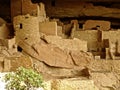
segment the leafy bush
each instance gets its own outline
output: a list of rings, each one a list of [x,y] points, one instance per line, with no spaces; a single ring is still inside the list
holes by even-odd
[[[41,87],[44,88],[42,76],[38,73],[32,69],[28,69],[21,67],[19,68],[18,68],[16,72],[7,74],[5,76],[5,82],[7,83],[6,88],[8,90],[28,90],[32,88],[37,88]]]

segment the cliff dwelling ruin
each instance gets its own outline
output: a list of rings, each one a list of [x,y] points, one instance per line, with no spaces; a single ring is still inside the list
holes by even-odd
[[[50,81],[51,82],[48,90],[120,90],[120,30],[120,1],[118,0],[58,0],[1,0],[0,3],[0,63],[0,72],[6,72],[15,71],[18,67],[22,66],[28,68],[33,68],[43,75],[46,81]]]

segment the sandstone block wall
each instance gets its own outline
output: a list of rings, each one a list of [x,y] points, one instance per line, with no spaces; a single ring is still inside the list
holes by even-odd
[[[63,29],[62,26],[57,26],[57,35],[62,37],[63,33],[62,32]]]
[[[40,32],[45,33],[47,35],[57,35],[57,23],[55,22],[42,22],[44,23],[39,23],[39,26]]]
[[[39,22],[43,22],[47,19],[46,16],[45,5],[43,3],[39,3],[38,6],[38,16]]]
[[[32,62],[31,58],[27,56],[23,56],[19,57],[5,57],[3,61],[3,66],[4,64],[3,71],[5,72],[16,71],[14,70],[18,69],[18,67],[22,66],[26,68],[31,68],[33,63]]]
[[[4,45],[9,49],[15,48],[15,38],[11,38],[13,39],[6,39],[2,40]]]
[[[33,16],[26,15],[24,16],[19,16],[15,17],[13,22],[14,26],[15,33],[16,37],[16,43],[18,43],[22,40],[31,45],[34,44],[40,40],[39,27],[39,25],[38,18]]]
[[[102,31],[102,41],[104,39],[108,39],[112,42],[114,43],[118,41],[116,40],[119,40],[120,36],[120,30],[112,30],[108,31]]]
[[[87,41],[88,45],[88,47],[89,51],[93,51],[91,50],[96,51],[97,49],[98,47],[99,49],[98,38],[98,31],[96,30],[87,30],[83,31],[76,31],[74,32],[74,36],[75,38],[79,38],[81,40]]]
[[[38,16],[46,17],[45,5],[42,3],[37,4],[39,5]]]
[[[72,78],[74,79],[70,79],[58,80],[54,80],[52,83],[52,90],[100,90],[93,84],[95,83],[91,80],[79,80],[79,78],[76,79]]]
[[[117,43],[117,53],[120,54],[120,40],[118,40]]]

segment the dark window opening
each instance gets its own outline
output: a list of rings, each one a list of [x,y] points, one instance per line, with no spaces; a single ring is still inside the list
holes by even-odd
[[[55,6],[55,2],[56,4],[55,0],[52,0],[51,3],[52,6]]]
[[[26,16],[25,15],[25,19],[28,19],[30,17]]]
[[[28,38],[25,38],[26,41]]]
[[[22,48],[18,46],[17,49],[19,52],[22,52]]]
[[[105,52],[106,51],[105,48],[102,48],[102,52]]]
[[[79,28],[83,28],[83,24],[81,23],[79,23]]]
[[[24,28],[23,27],[21,23],[20,24],[20,29]]]

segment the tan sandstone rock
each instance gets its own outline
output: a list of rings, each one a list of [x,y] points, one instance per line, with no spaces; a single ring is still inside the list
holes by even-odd
[[[68,53],[53,45],[49,44],[42,44],[38,43],[40,44],[36,44],[33,46],[34,48],[37,52],[39,56],[39,60],[40,60],[46,63],[51,66],[62,67],[66,67],[70,68],[74,66],[72,65],[74,65],[72,60],[69,54]]]
[[[91,80],[82,80],[78,78],[75,78],[71,79],[67,79],[57,80],[53,80],[52,85],[52,90],[100,90],[93,84],[95,83]]]
[[[93,60],[92,54],[90,53],[83,52],[77,51],[71,51],[71,53],[70,54],[75,64],[75,65],[84,67],[88,65],[89,63],[90,65],[91,60]]]
[[[73,51],[71,50],[83,51],[87,52],[87,42],[86,41],[75,38],[73,39],[62,39],[61,37],[57,36],[44,36],[43,39],[49,43],[54,44],[63,50],[68,50]]]
[[[23,56],[19,57],[6,57],[4,60],[4,72],[13,71],[15,71],[17,68],[22,66],[26,68],[31,68],[33,63],[32,62],[31,58],[27,56]]]

